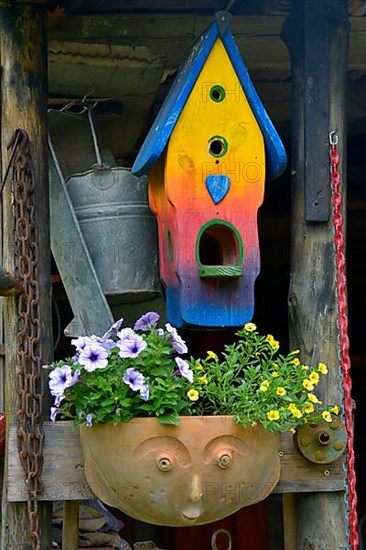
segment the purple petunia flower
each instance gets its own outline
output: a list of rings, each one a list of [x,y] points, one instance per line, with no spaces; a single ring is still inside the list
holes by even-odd
[[[50,410],[50,420],[55,423],[57,414],[59,414],[60,410],[58,407],[51,407]]]
[[[92,421],[95,417],[95,414],[92,413],[88,413],[85,418],[86,422],[86,426],[88,427],[92,427],[93,423]]]
[[[141,372],[136,369],[132,368],[127,368],[123,377],[123,382],[129,386],[133,391],[141,391],[145,385],[145,378]]]
[[[180,354],[184,354],[188,352],[188,349],[185,342],[180,336],[175,328],[167,322],[165,326],[167,331],[170,335],[172,348]]]
[[[86,345],[94,344],[96,343],[98,344],[108,351],[108,352],[115,347],[116,347],[116,344],[114,340],[107,338],[106,338],[93,335],[91,336],[87,336],[85,339]]]
[[[147,347],[147,342],[140,336],[134,333],[130,338],[126,338],[116,343],[120,350],[118,355],[122,358],[133,358],[138,357],[141,352]]]
[[[60,395],[56,395],[55,398],[54,403],[55,407],[59,407],[62,401],[64,400],[65,396],[64,394],[58,394]]]
[[[49,375],[49,387],[51,395],[56,396],[64,397],[64,392],[66,388],[70,387],[79,381],[80,370],[78,370],[73,373],[71,368],[68,364],[64,366],[55,368]]]
[[[175,361],[179,369],[180,374],[185,378],[191,383],[193,383],[194,376],[193,372],[190,368],[188,363],[182,359],[176,356]]]
[[[146,384],[142,386],[140,390],[140,395],[143,400],[146,401],[149,399],[149,395],[150,389],[148,385]]]
[[[81,352],[78,360],[79,364],[84,366],[84,367],[87,372],[91,372],[97,369],[104,368],[108,365],[108,351],[98,343],[93,343],[86,346]]]
[[[84,336],[80,336],[75,339],[73,339],[71,340],[71,344],[75,346],[77,350],[77,351],[81,352],[84,347],[85,347],[86,343],[86,337]]]
[[[165,333],[163,329],[162,328],[158,328],[157,331],[157,335],[161,337],[164,336]]]
[[[117,337],[119,338],[120,342],[126,339],[128,339],[132,338],[136,335],[132,328],[128,328],[130,327],[123,329],[117,333]]]
[[[124,319],[122,318],[121,318],[118,320],[113,324],[111,326],[108,330],[103,336],[102,338],[105,340],[109,339],[110,337],[115,336],[120,329],[123,323]]]
[[[98,344],[103,347],[109,352],[117,344],[111,339],[94,335],[90,336],[79,336],[77,339],[73,339],[71,342],[77,349],[79,353],[83,351],[86,347],[92,344]]]
[[[158,321],[160,317],[158,313],[154,312],[147,312],[139,318],[136,322],[134,326],[134,330],[148,331],[150,327]]]

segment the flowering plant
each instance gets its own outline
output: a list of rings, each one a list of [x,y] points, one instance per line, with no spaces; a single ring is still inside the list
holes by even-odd
[[[244,426],[260,423],[270,431],[287,431],[304,422],[332,421],[331,413],[338,413],[338,407],[321,408],[322,404],[313,392],[321,377],[327,373],[327,366],[320,362],[315,369],[300,363],[297,350],[285,355],[279,354],[279,342],[271,335],[261,336],[253,323],[248,323],[236,333],[238,339],[234,344],[225,345],[221,358],[209,350],[205,359],[184,359],[180,356],[188,353],[187,345],[168,322],[164,329],[157,326],[159,315],[154,312],[148,312],[137,320],[133,328],[122,328],[122,319],[118,321],[102,336],[86,336],[71,340],[77,351],[73,357],[53,363],[49,378],[49,389],[55,400],[50,419],[55,420],[59,413],[64,418],[72,418],[75,425],[85,423],[89,425],[110,421],[114,423],[127,422],[136,417],[156,417],[163,423],[178,424],[180,415],[233,415],[235,420]]]

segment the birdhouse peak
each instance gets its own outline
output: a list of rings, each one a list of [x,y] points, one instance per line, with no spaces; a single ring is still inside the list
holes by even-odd
[[[199,76],[204,68],[217,41],[221,42],[237,77],[238,83],[242,89],[263,135],[266,151],[266,168],[268,181],[277,177],[285,170],[287,161],[286,154],[283,144],[258,95],[250,78],[232,34],[229,29],[231,14],[225,11],[220,11],[215,14],[215,19],[194,43],[186,60],[180,68],[173,84],[146,138],[135,161],[132,172],[139,176],[148,173],[162,154],[187,102]],[[220,71],[219,65],[217,71],[218,75]]]

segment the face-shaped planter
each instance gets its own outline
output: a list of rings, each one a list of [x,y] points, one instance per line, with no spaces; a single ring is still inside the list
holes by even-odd
[[[278,454],[279,434],[266,431],[261,425],[243,428],[233,422],[230,416],[212,417],[181,417],[180,426],[161,425],[155,418],[135,419],[129,423],[114,426],[110,423],[96,425],[90,428],[82,426],[80,432],[86,478],[96,496],[106,503],[139,520],[155,524],[170,526],[199,525],[212,522],[232,514],[241,508],[262,500],[273,490],[279,479],[280,465]]]

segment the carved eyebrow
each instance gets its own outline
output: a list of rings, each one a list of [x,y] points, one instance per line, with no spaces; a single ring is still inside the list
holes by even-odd
[[[210,441],[205,447],[203,451],[203,460],[206,465],[212,460],[212,456],[219,450],[223,450],[224,452],[228,450],[234,450],[242,455],[247,454],[249,449],[247,444],[243,440],[229,435],[224,436],[219,436]]]
[[[171,436],[155,436],[157,437],[152,437],[142,442],[133,452],[133,456],[136,460],[140,460],[149,454],[152,453],[158,454],[163,456],[165,450],[169,453],[181,467],[185,468],[191,464],[191,457],[189,451],[181,441]]]

